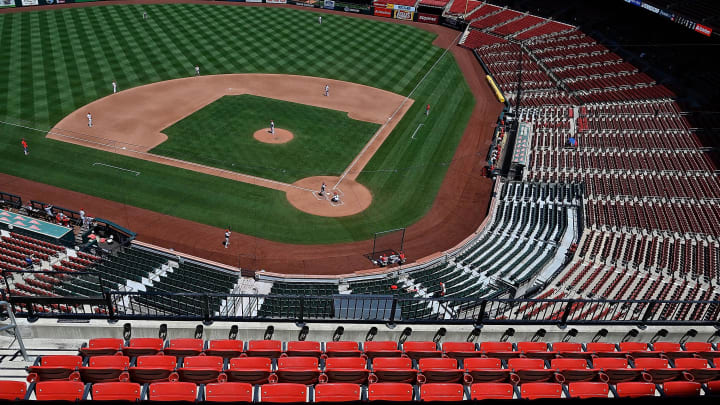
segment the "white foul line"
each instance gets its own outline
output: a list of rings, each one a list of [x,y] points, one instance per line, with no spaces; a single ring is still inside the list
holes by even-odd
[[[412,95],[428,76],[449,50],[451,46],[456,43],[458,39],[462,34],[462,31],[442,54],[431,67],[412,90],[404,99],[389,118],[387,120],[378,130],[342,174],[337,183],[333,186],[333,190],[337,188],[368,148],[374,141],[380,133],[395,116],[410,98]]]
[[[98,162],[96,162],[91,165],[95,166],[98,165],[112,168],[116,169],[130,172],[135,173],[135,176],[139,176],[141,173],[141,172],[123,168],[106,164]]]
[[[413,133],[413,136],[412,134],[411,139],[415,139],[415,136],[418,131],[424,124],[422,123],[421,122]]]

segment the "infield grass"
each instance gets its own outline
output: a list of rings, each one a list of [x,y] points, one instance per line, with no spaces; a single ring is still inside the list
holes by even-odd
[[[411,26],[323,13],[323,25],[318,25],[316,13],[284,8],[230,6],[215,4],[151,5],[104,5],[82,8],[0,14],[0,82],[0,160],[0,172],[219,227],[231,225],[234,231],[277,241],[296,243],[329,243],[369,239],[375,231],[407,226],[421,218],[430,208],[472,111],[474,100],[451,54],[446,54],[411,97],[416,101],[357,179],[373,192],[373,205],[361,214],[342,218],[327,218],[301,213],[289,204],[282,192],[47,139],[44,133],[65,115],[112,91],[111,80],[116,79],[120,89],[192,75],[194,64],[200,64],[202,74],[243,73],[279,73],[308,75],[355,82],[407,95],[444,51],[431,45],[435,35]],[[140,177],[102,166],[93,166],[94,161],[142,172]],[[27,138],[31,154],[24,157],[19,138]],[[13,184],[0,184],[0,190],[13,193]],[[432,104],[432,115],[424,117],[424,105]],[[411,136],[420,123],[424,123],[413,141]],[[148,21],[142,21],[142,10],[148,11]]]
[[[381,125],[352,119],[345,112],[250,95],[224,96],[163,130],[169,139],[150,151],[153,153],[288,183],[292,183],[304,177],[324,175],[340,175]],[[269,119],[274,120],[276,127],[291,131],[294,137],[290,142],[282,144],[271,144],[259,142],[253,138],[254,131],[269,127]]]

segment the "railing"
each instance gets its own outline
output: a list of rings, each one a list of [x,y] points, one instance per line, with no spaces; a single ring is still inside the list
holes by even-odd
[[[425,324],[434,323],[487,325],[526,324],[568,325],[596,324],[631,325],[720,325],[720,301],[596,300],[437,298],[402,297],[397,295],[359,295],[341,294],[330,296],[234,294],[166,293],[105,291],[100,297],[9,296],[16,317],[26,317],[32,321],[37,318],[183,320],[202,321],[208,324],[214,321],[272,321],[301,323],[308,322],[383,323]],[[234,302],[236,315],[229,313],[219,314],[215,308],[223,299]],[[71,312],[52,309],[60,304],[80,309]],[[36,306],[50,309],[45,312],[33,311]]]

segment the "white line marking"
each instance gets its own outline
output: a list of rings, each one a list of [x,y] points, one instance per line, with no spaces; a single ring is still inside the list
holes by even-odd
[[[139,176],[141,173],[141,172],[123,168],[98,162],[96,162],[91,165],[95,166],[98,165],[112,168],[116,169],[130,172],[135,173],[135,176]]]
[[[447,53],[452,46],[457,42],[458,38],[463,34],[461,32],[436,61],[407,96],[405,98],[382,126],[377,131],[351,163],[345,170],[338,181],[333,187],[332,190],[336,189],[355,165],[359,159],[387,125],[395,116],[406,103],[417,89],[434,69]]]
[[[421,122],[413,133],[413,136],[412,134],[411,139],[415,139],[415,136],[418,131],[424,124],[422,123]]]

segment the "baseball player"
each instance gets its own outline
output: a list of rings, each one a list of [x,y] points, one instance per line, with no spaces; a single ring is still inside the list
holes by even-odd
[[[329,96],[329,84],[326,84],[324,91],[325,91],[325,96]]]
[[[226,229],[225,232],[224,237],[225,235],[224,247],[228,249],[230,236],[231,235],[231,231],[228,229]]]
[[[113,94],[117,93],[117,85],[116,81],[112,81],[113,93]]]
[[[143,12],[143,19],[146,20],[147,18],[147,12]]]
[[[25,139],[23,137],[21,143],[22,145],[24,150],[24,154],[27,155],[29,154],[28,147],[28,145]],[[323,186],[324,188],[324,184],[323,182]]]
[[[322,181],[321,189],[319,195],[322,196],[323,196],[326,188],[326,184],[323,182]]]
[[[336,203],[339,202],[339,196],[337,192],[334,192],[333,197],[332,196],[331,201]]]
[[[429,116],[430,106],[428,103],[426,106],[426,116]]]
[[[270,125],[270,133],[274,135],[275,133],[274,131],[275,125],[273,120],[271,120]]]
[[[90,112],[88,112],[87,115],[88,123],[88,127],[92,127],[92,116]]]
[[[318,19],[319,24],[323,23],[322,22],[322,16],[319,16]]]
[[[195,76],[199,76],[200,74],[200,70],[199,65],[196,65],[195,68]]]

